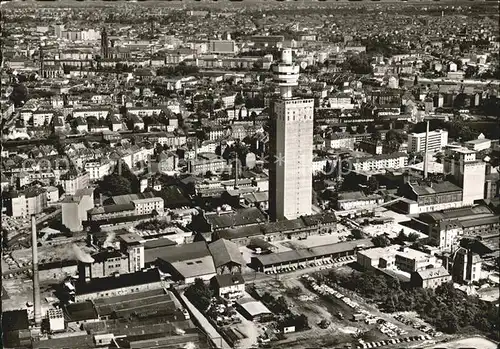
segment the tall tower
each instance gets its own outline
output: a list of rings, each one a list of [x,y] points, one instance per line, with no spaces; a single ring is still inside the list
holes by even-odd
[[[104,27],[101,32],[101,57],[104,59],[109,58],[109,44],[108,35],[105,27]]]
[[[482,160],[476,159],[476,152],[462,147],[454,147],[450,146],[446,149],[445,154],[443,168],[445,175],[451,175],[453,178],[455,183],[463,189],[463,205],[472,205],[474,201],[484,199],[485,189],[486,165]]]
[[[313,125],[314,99],[307,99],[293,98],[292,91],[293,87],[298,85],[299,71],[299,66],[293,63],[292,49],[283,49],[281,61],[274,69],[275,81],[280,87],[280,98],[273,102],[273,115],[271,119],[270,175],[269,204],[269,213],[272,220],[294,219],[302,215],[308,215],[312,213],[312,170],[313,148]]]

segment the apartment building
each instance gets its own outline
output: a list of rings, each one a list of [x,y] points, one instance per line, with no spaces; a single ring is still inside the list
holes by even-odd
[[[219,156],[215,154],[207,153],[199,153],[197,159],[192,159],[188,161],[188,171],[193,174],[204,174],[208,172],[219,173],[226,170],[228,167],[226,160]]]
[[[88,172],[79,173],[75,171],[70,170],[65,174],[61,176],[60,181],[65,193],[68,195],[74,195],[77,190],[87,188],[89,185],[90,176]]]
[[[134,205],[134,215],[142,215],[151,214],[154,210],[161,215],[164,211],[164,200],[158,196],[153,198],[148,198],[132,200],[132,202]]]
[[[7,193],[4,197],[4,204],[6,208],[6,215],[13,217],[28,217],[32,215],[39,214],[47,207],[47,197],[45,188],[33,187],[22,191],[17,191],[13,190]]]
[[[374,155],[375,156],[370,157],[354,159],[352,163],[352,168],[356,171],[368,171],[388,169],[399,169],[405,167],[408,163],[407,153],[397,152],[399,153]]]
[[[98,180],[111,173],[111,164],[109,160],[105,160],[103,159],[101,160],[87,161],[84,166],[85,171],[89,174],[89,179],[92,180]]]
[[[429,138],[428,151],[431,152],[437,152],[439,151],[448,144],[448,131],[444,130],[435,130],[429,132],[428,140]],[[411,152],[424,152],[426,144],[426,131],[421,133],[413,133],[408,135],[408,150]]]

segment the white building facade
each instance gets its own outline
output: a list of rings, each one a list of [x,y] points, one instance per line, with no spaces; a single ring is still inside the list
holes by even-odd
[[[435,130],[429,132],[429,139],[428,152],[437,152],[441,150],[445,146],[448,144],[448,131],[444,130]],[[413,133],[408,135],[408,151],[413,152],[424,152],[426,144],[426,132],[420,133]]]
[[[313,150],[313,123],[314,99],[300,99],[292,97],[292,87],[297,85],[299,74],[299,67],[293,64],[291,49],[284,49],[282,55],[282,62],[275,69],[275,79],[280,87],[281,99],[275,102],[274,107],[275,126],[274,135],[274,148],[275,152],[274,167],[273,191],[270,208],[270,214],[275,219],[294,219],[302,215],[309,215],[312,211],[312,172]]]

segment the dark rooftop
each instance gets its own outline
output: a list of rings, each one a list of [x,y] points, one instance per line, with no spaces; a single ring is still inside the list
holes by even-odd
[[[245,282],[241,274],[225,274],[221,275],[217,275],[213,278],[218,287],[223,288],[221,287],[226,287],[235,285],[240,284],[244,284]]]
[[[162,253],[157,257],[162,259],[171,263],[180,261],[189,260],[210,256],[210,253],[205,242],[201,241],[200,242],[196,242],[185,244],[165,247],[162,251]]]
[[[5,332],[22,330],[30,328],[29,326],[27,310],[14,310],[12,311],[7,311],[2,313],[2,331]]]
[[[92,302],[88,301],[87,302],[75,303],[69,304],[64,307],[65,320],[69,322],[75,322],[94,319],[98,319],[98,315],[96,311]]]
[[[34,342],[33,348],[39,349],[37,348],[64,349],[68,348],[75,349],[88,349],[95,348],[94,340],[92,335],[83,335],[79,336],[75,336],[55,338]]]
[[[151,240],[147,240],[144,244],[144,250],[158,248],[162,247],[171,246],[177,245],[177,243],[167,238],[160,238],[158,239]]]
[[[208,223],[211,224],[214,230],[228,228],[232,226],[241,226],[261,223],[266,222],[266,218],[260,210],[256,208],[248,208],[235,211],[230,213],[212,214],[207,214],[206,217]]]
[[[160,281],[160,275],[157,269],[151,269],[149,270],[127,274],[123,274],[119,276],[95,279],[92,279],[88,282],[80,281],[75,284],[76,289],[75,294],[80,295],[126,287],[151,283]]]

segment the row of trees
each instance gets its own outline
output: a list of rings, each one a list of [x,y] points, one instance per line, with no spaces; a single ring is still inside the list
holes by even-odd
[[[350,71],[356,74],[370,74],[374,71],[370,63],[370,58],[364,53],[354,55],[350,56],[343,64],[342,68],[346,71]]]
[[[452,283],[443,284],[434,290],[421,288],[403,289],[399,281],[393,278],[384,276],[371,271],[362,274],[355,272],[349,275],[339,273],[333,270],[326,276],[318,275],[328,284],[338,284],[345,288],[356,292],[368,300],[377,304],[386,312],[409,311],[416,311],[423,320],[436,327],[437,330],[450,334],[468,330],[480,331],[498,340],[499,318],[499,310],[492,305],[474,296],[469,296],[461,291],[455,289]]]
[[[373,244],[377,247],[384,247],[388,246],[392,244],[397,244],[402,245],[406,242],[409,242],[416,243],[419,238],[418,234],[413,232],[409,234],[405,234],[403,229],[401,230],[397,237],[391,240],[387,236],[382,234],[374,237],[372,239]]]
[[[181,63],[175,66],[171,67],[172,66],[167,66],[158,68],[156,72],[158,77],[159,76],[173,77],[195,75],[199,73],[199,68],[196,66],[192,66],[184,64],[186,63],[181,62]]]

